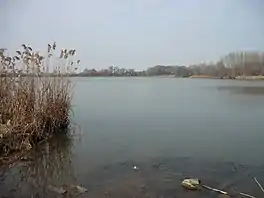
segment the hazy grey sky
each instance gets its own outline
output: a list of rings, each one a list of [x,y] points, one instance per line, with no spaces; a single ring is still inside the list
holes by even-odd
[[[30,44],[35,48],[45,51],[47,43],[55,40],[60,48],[68,47],[77,49],[77,53],[82,62],[82,68],[103,68],[112,65],[123,67],[141,69],[158,64],[178,64],[183,65],[197,63],[204,61],[214,60],[231,51],[248,50],[264,50],[264,0],[258,0],[92,0],[0,0],[0,14],[2,25],[0,32],[0,47],[5,47],[11,50],[16,50],[22,43]]]

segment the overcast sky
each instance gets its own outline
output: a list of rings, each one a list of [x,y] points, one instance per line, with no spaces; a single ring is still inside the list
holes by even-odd
[[[103,68],[112,65],[129,68],[142,69],[159,64],[172,65],[185,65],[207,61],[214,61],[228,52],[244,50],[264,50],[264,0],[258,0],[131,0],[4,0],[0,0],[0,15],[2,24],[0,30],[0,47],[5,47],[11,50],[15,50],[23,43],[32,45],[36,49],[44,51],[47,43],[55,40],[60,48],[75,48],[82,63],[82,68]]]

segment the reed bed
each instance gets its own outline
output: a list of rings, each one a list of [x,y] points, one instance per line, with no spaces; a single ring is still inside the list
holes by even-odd
[[[14,56],[7,56],[4,48],[0,50],[0,139],[0,156],[6,156],[17,151],[27,150],[30,149],[40,142],[44,141],[54,134],[65,130],[69,126],[73,83],[71,81],[68,74],[72,73],[76,69],[80,61],[74,61],[75,50],[62,49],[57,57],[56,54],[56,43],[51,44],[53,45],[48,44],[47,52],[45,56],[41,56],[38,52],[34,52],[30,46],[22,45],[22,50],[18,50]]]

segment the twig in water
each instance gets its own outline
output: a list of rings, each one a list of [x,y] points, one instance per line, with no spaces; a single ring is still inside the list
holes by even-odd
[[[239,194],[246,197],[252,198],[256,198],[256,197],[249,195],[245,193],[241,193],[241,191]]]
[[[263,188],[256,178],[255,176],[254,179],[256,183],[257,183],[259,187],[262,191],[263,193],[264,191],[264,189]]]
[[[224,191],[214,188],[211,187],[206,185],[201,185],[205,188],[216,192],[226,195],[228,195],[228,193]],[[257,198],[255,197],[245,193],[240,192],[239,195],[240,195],[251,198]]]
[[[228,193],[224,191],[210,187],[206,185],[201,185],[205,188],[216,192],[223,194],[228,195]]]

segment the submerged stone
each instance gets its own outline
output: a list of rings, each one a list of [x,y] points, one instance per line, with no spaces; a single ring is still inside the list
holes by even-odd
[[[184,179],[181,184],[182,186],[190,190],[197,190],[199,189],[200,181],[197,179]]]

